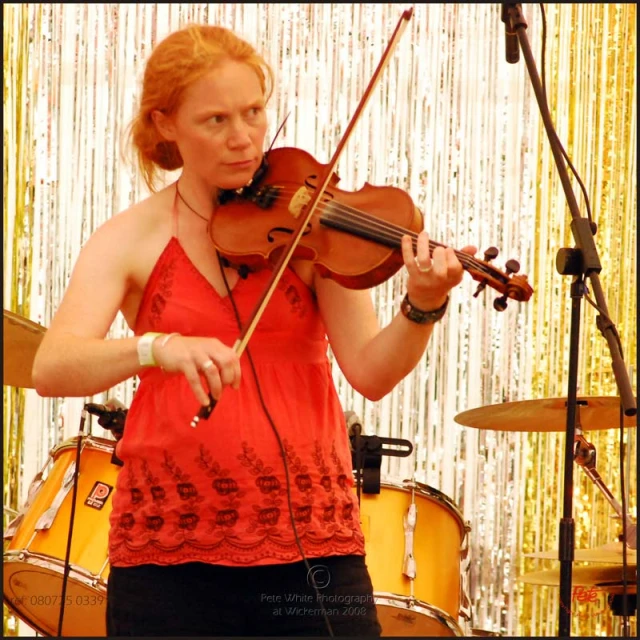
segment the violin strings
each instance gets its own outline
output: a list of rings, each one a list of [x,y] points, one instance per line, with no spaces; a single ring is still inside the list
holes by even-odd
[[[321,212],[336,212],[341,215],[336,216],[337,220],[349,222],[353,228],[365,231],[375,231],[381,239],[392,240],[400,247],[402,235],[409,235],[412,239],[413,249],[417,247],[417,233],[411,230],[377,218],[365,212],[337,202],[327,202],[318,204],[317,209]],[[480,269],[486,269],[485,265],[472,256],[454,249],[455,253],[463,265],[469,267],[474,266]],[[430,239],[429,246],[431,251],[437,247],[446,247],[446,245]],[[325,213],[325,217],[330,217]]]
[[[342,216],[337,216],[336,219],[342,221],[363,221],[358,229],[364,230],[377,231],[378,235],[381,239],[393,240],[399,247],[402,235],[409,235],[412,239],[413,246],[416,247],[417,234],[413,231],[374,217],[372,215],[344,204],[333,202],[322,202],[317,205],[317,210],[321,212],[325,211],[342,213]],[[279,196],[273,199],[284,199],[287,195],[286,190],[282,189]],[[444,245],[435,241],[430,241],[430,248]],[[324,217],[328,217],[326,213]]]
[[[317,211],[328,218],[334,212],[340,214],[335,218],[340,221],[349,222],[354,229],[375,232],[382,239],[390,240],[396,243],[400,247],[402,235],[409,235],[412,239],[413,249],[417,247],[417,233],[389,222],[381,220],[367,213],[347,205],[334,201],[317,204]],[[486,265],[467,253],[454,249],[456,255],[462,264],[468,268],[475,267],[481,270],[486,270]],[[273,200],[283,200],[297,191],[282,189]],[[448,245],[429,239],[429,247],[431,252],[437,247],[444,247]]]

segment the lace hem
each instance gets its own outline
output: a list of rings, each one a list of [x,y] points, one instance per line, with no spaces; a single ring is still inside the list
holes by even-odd
[[[190,562],[200,562],[230,566],[250,566],[291,563],[302,560],[296,541],[289,544],[267,539],[248,549],[239,548],[225,540],[214,547],[203,548],[188,541],[183,542],[171,548],[166,548],[152,541],[147,543],[142,547],[137,547],[125,541],[116,545],[112,545],[109,550],[109,561],[111,566],[127,567],[145,564],[172,565]],[[364,537],[355,535],[341,540],[335,536],[319,541],[314,541],[306,536],[300,536],[306,558],[325,557],[339,555],[365,555]]]

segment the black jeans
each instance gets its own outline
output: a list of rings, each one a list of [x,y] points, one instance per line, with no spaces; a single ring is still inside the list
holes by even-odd
[[[108,578],[107,636],[120,636],[329,636],[325,612],[335,636],[380,636],[381,631],[372,594],[372,585],[363,556],[335,556],[308,560],[319,592],[314,589],[303,562],[253,567],[229,567],[195,562],[170,566],[146,565],[128,568],[112,567]]]

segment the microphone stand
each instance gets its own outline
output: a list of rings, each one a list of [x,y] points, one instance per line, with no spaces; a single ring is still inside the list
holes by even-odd
[[[571,609],[572,564],[574,557],[575,531],[572,513],[574,440],[577,408],[577,377],[578,371],[581,300],[587,291],[584,278],[589,277],[600,314],[596,319],[596,325],[605,338],[611,353],[613,371],[625,416],[634,416],[638,411],[621,351],[618,333],[610,318],[598,274],[602,269],[593,236],[596,230],[591,228],[589,221],[581,216],[564,161],[560,144],[555,131],[544,93],[526,33],[527,24],[520,3],[502,3],[502,14],[508,31],[516,33],[537,101],[572,218],[571,229],[576,246],[572,249],[560,249],[556,259],[556,266],[560,274],[573,276],[570,293],[572,304],[570,338],[567,414],[564,467],[563,496],[563,513],[559,528],[560,587],[559,628],[558,636],[570,637]]]

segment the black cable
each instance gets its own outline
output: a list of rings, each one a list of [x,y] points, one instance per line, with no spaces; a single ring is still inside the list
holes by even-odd
[[[558,137],[554,128],[553,133],[560,150],[568,165],[577,180],[579,184],[585,200],[585,204],[587,215],[592,231],[594,236],[597,228],[592,218],[590,203],[586,189],[577,171],[573,165],[570,159]],[[542,20],[542,40],[541,63],[541,76],[542,90],[545,102],[548,109],[548,104],[546,92],[545,67],[546,35],[546,18],[544,6],[541,2],[540,5]]]
[[[86,417],[85,411],[83,409],[76,449],[76,455],[75,466],[73,476],[73,482],[72,499],[70,515],[68,535],[64,565],[59,619],[58,624],[58,637],[62,637],[62,631],[65,608],[66,594],[70,570],[70,558],[72,542],[72,537],[75,515],[79,476],[79,468],[82,443],[84,439],[84,425]]]
[[[285,472],[287,492],[287,501],[290,518],[297,546],[307,570],[307,577],[315,591],[317,600],[320,604],[327,629],[330,637],[334,637],[334,635],[330,621],[319,590],[317,586],[313,572],[303,549],[296,527],[292,504],[291,487],[288,465],[286,457],[286,452],[279,433],[272,417],[266,405],[260,386],[256,370],[248,346],[245,351],[250,364],[258,393],[259,399],[263,410],[271,426],[279,446]],[[224,268],[223,259],[219,252],[216,251],[220,268],[224,282],[234,313],[239,330],[242,331],[242,322],[230,287],[229,286]]]

